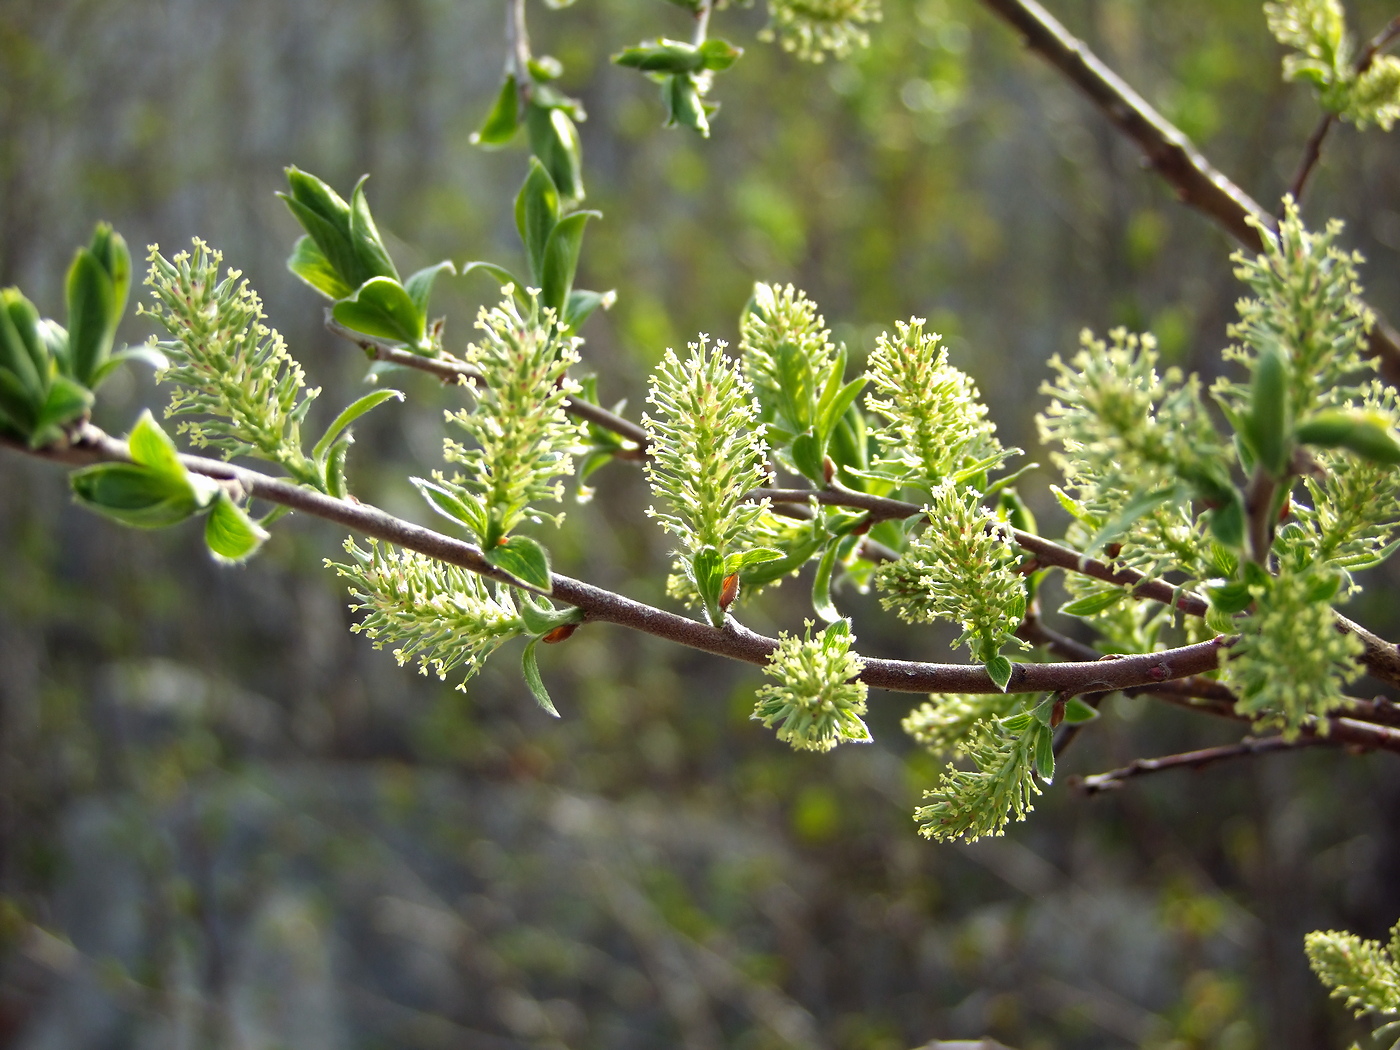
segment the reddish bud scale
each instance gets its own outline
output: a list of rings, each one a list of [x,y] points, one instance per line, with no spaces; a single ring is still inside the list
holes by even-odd
[[[541,641],[546,644],[555,644],[570,638],[579,625],[570,623],[558,626],[546,633],[541,637]]]
[[[737,596],[739,588],[739,575],[735,573],[727,576],[723,581],[719,599],[720,608],[727,610]]]

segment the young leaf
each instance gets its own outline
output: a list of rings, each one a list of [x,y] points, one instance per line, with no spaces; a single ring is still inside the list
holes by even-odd
[[[1289,384],[1288,365],[1283,352],[1275,343],[1262,346],[1255,362],[1249,414],[1244,434],[1259,462],[1276,480],[1284,475],[1289,451],[1288,388]]]
[[[461,499],[454,493],[443,486],[419,477],[413,477],[409,480],[416,487],[432,509],[449,519],[466,526],[476,535],[482,535],[486,530],[486,523],[479,508]]]
[[[830,592],[833,573],[837,554],[838,544],[833,542],[828,545],[819,562],[813,579],[812,600],[813,608],[819,618],[828,623],[841,621],[841,615],[832,602]]]
[[[1400,447],[1384,420],[1366,413],[1333,411],[1319,414],[1297,428],[1296,437],[1300,443],[1321,447],[1344,448],[1374,462],[1392,465],[1400,465]]]
[[[57,439],[64,427],[83,416],[93,404],[94,396],[90,389],[62,375],[55,375],[51,383],[45,399],[37,412],[29,439],[30,446],[36,448]]]
[[[349,212],[349,235],[352,248],[364,272],[371,276],[386,277],[398,282],[399,275],[383,244],[370,212],[364,192],[364,185],[369,176],[364,174],[353,189]]]
[[[70,475],[70,484],[79,503],[125,525],[142,528],[164,528],[184,521],[198,513],[202,504],[188,478],[175,476],[133,464],[104,463],[81,469]]]
[[[564,310],[563,321],[565,327],[571,331],[577,331],[597,308],[610,309],[616,300],[616,292],[611,290],[603,293],[584,290],[574,290],[569,293]]]
[[[557,317],[563,317],[575,274],[585,225],[589,218],[601,217],[601,213],[594,211],[578,211],[560,220],[549,234],[543,255],[540,276],[542,305],[553,308]]]
[[[525,647],[522,656],[522,673],[525,681],[538,703],[547,713],[556,718],[560,717],[545,687],[538,668],[536,651],[540,638],[531,638]]]
[[[1005,692],[1013,672],[1014,668],[1009,659],[999,654],[986,662],[984,666],[989,676],[1001,691]]]
[[[544,547],[531,537],[515,535],[484,551],[487,560],[522,583],[548,594],[552,589],[548,557]]]
[[[347,327],[371,336],[397,341],[421,352],[424,348],[426,325],[424,317],[409,294],[396,279],[380,276],[367,281],[349,298],[336,303],[332,309],[334,318]]]
[[[138,465],[146,467],[155,472],[183,480],[187,472],[178,457],[178,452],[173,442],[155,420],[148,408],[143,411],[128,437],[128,446],[133,461]]]
[[[696,72],[705,67],[706,55],[700,48],[688,43],[666,39],[660,39],[628,47],[611,57],[612,63],[646,72],[675,74]]]
[[[1126,592],[1120,589],[1116,589],[1093,594],[1062,604],[1059,610],[1063,614],[1082,617],[1092,616],[1105,610],[1116,604],[1126,596]]]
[[[471,134],[469,140],[472,144],[488,150],[500,148],[511,141],[519,127],[519,97],[515,74],[507,74],[492,108],[479,129]]]
[[[206,519],[205,536],[206,544],[217,561],[229,563],[239,563],[252,556],[269,537],[265,529],[255,522],[221,490],[214,502]]]
[[[431,290],[436,279],[443,270],[450,274],[456,274],[455,268],[450,260],[444,260],[436,264],[423,268],[411,275],[405,283],[404,287],[420,313],[426,318],[428,311],[428,303]]]
[[[343,278],[311,235],[307,234],[298,239],[287,262],[287,268],[312,288],[333,300],[343,299],[353,294],[354,290]]]
[[[1091,721],[1099,717],[1099,711],[1084,701],[1076,697],[1068,700],[1065,706],[1062,720],[1062,724],[1074,725]]]
[[[1053,748],[1053,733],[1049,726],[1040,725],[1036,727],[1033,748],[1037,774],[1044,783],[1049,784],[1053,781],[1055,766],[1055,760]]]
[[[82,248],[77,253],[67,275],[66,290],[69,342],[69,361],[72,377],[85,386],[90,386],[94,374],[104,363],[111,350],[119,317],[116,289],[111,276],[90,249]]]
[[[562,107],[547,108],[533,102],[528,108],[527,125],[532,153],[537,157],[548,171],[561,197],[575,201],[582,200],[585,195],[581,175],[581,144],[574,122]]]
[[[694,553],[690,561],[690,568],[696,588],[700,595],[709,621],[712,626],[721,626],[725,614],[720,605],[720,597],[725,576],[723,569],[723,560],[717,550],[712,546],[705,546]]]
[[[342,411],[330,425],[312,450],[312,459],[323,463],[325,455],[344,429],[361,416],[389,399],[404,401],[404,395],[401,391],[389,388],[382,388],[362,396]]]
[[[531,635],[544,635],[561,626],[581,623],[584,619],[584,612],[576,607],[555,608],[548,600],[537,597],[527,592],[518,609],[525,632]]]
[[[790,447],[790,453],[794,464],[803,475],[821,485],[826,484],[824,471],[825,463],[822,446],[818,439],[810,433],[802,433],[794,438]]]
[[[551,235],[560,218],[560,195],[554,179],[539,158],[531,157],[527,176],[517,196],[515,204],[515,219],[518,231],[526,250],[529,274],[533,282],[540,282],[543,271],[546,249]]]

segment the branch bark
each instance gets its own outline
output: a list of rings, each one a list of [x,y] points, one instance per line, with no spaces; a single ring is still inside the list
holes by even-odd
[[[1176,192],[1182,202],[1212,219],[1249,251],[1262,251],[1261,229],[1275,231],[1276,221],[1247,193],[1214,167],[1180,130],[1159,113],[1035,0],[981,0],[982,5],[1017,31],[1028,46],[1079,88],[1113,125],[1141,149],[1147,162]],[[1400,386],[1400,336],[1378,313],[1370,337],[1370,352],[1380,360],[1383,375],[1392,383]]]
[[[237,465],[196,456],[180,456],[190,471],[239,486],[244,494],[339,524],[363,535],[389,542],[504,583],[519,585],[485,559],[477,546],[397,518],[368,504],[335,498]],[[554,574],[551,597],[584,610],[587,620],[617,624],[705,652],[760,665],[766,664],[778,641],[756,633],[731,620],[718,628],[653,607],[562,574]],[[1231,638],[1218,638],[1208,642],[1115,660],[1075,663],[1014,665],[1009,692],[1060,692],[1077,694],[1133,688],[1191,676],[1215,669]],[[982,666],[864,658],[860,678],[870,686],[898,692],[1000,693]],[[82,427],[69,446],[33,451],[8,441],[10,448],[70,465],[131,461],[127,444],[89,424]]]

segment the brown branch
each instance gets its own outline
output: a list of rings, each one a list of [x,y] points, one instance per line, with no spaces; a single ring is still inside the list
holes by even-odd
[[[1247,737],[1236,744],[1224,745],[1156,758],[1136,760],[1126,766],[1103,773],[1066,778],[1070,788],[1086,795],[1091,795],[1121,788],[1125,781],[1138,776],[1177,769],[1199,769],[1220,761],[1288,750],[1296,750],[1329,742],[1325,737],[1303,736],[1291,742],[1280,736],[1261,738]]]
[[[1334,113],[1324,113],[1307,140],[1297,168],[1289,186],[1289,195],[1300,204],[1308,181],[1320,159],[1322,145],[1329,131],[1338,118]],[[1400,16],[1397,16],[1371,39],[1359,55],[1354,66],[1355,74],[1359,77],[1368,71],[1380,53],[1400,37]]]
[[[191,472],[237,484],[246,495],[328,520],[370,537],[377,538],[504,583],[518,584],[488,561],[476,546],[390,515],[370,505],[334,497],[222,461],[186,455],[180,459]],[[777,642],[730,620],[718,628],[653,607],[561,574],[553,574],[552,598],[584,610],[587,620],[617,624],[702,651],[755,664],[765,665]],[[1081,693],[1132,688],[1195,675],[1218,667],[1221,652],[1233,639],[1219,638],[1208,642],[1106,662],[1014,665],[1008,691]],[[1000,693],[981,665],[958,665],[864,658],[860,678],[870,686],[900,692]],[[69,446],[32,451],[11,440],[2,443],[15,450],[68,464],[131,461],[127,444],[87,424]]]
[[[1035,0],[981,0],[984,6],[1020,33],[1026,44],[1082,91],[1118,130],[1140,147],[1149,165],[1174,189],[1181,202],[1208,216],[1251,252],[1262,251],[1260,229],[1275,230],[1275,222],[1253,198],[1210,164],[1185,135],[1142,98]],[[1370,352],[1380,360],[1382,372],[1391,383],[1400,385],[1400,335],[1378,314],[1370,335]],[[1394,22],[1386,32],[1400,33]]]
[[[1116,568],[1040,536],[1012,529],[1013,542],[1033,556],[1040,567],[1056,567],[1129,588],[1132,597],[1149,599],[1172,606],[1189,615],[1204,617],[1209,607],[1205,597],[1160,579],[1154,579],[1130,569]],[[773,503],[815,503],[864,510],[876,521],[905,518],[920,513],[922,508],[915,504],[842,489],[817,490],[764,488],[751,491],[747,499],[769,499]],[[1339,631],[1357,636],[1365,647],[1361,660],[1372,676],[1391,685],[1400,686],[1400,648],[1339,613],[1335,617]]]
[[[361,348],[370,358],[427,373],[451,385],[482,378],[480,371],[470,364],[445,354],[429,357],[406,350],[398,344],[378,339],[353,330],[336,321],[327,309],[325,325],[329,331],[350,341]],[[615,434],[632,443],[631,447],[619,449],[612,454],[619,459],[641,461],[647,459],[646,448],[649,440],[646,431],[639,425],[588,401],[570,396],[564,401],[565,412]]]

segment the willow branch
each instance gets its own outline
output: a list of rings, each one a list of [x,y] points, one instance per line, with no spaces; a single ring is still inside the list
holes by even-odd
[[[490,563],[476,546],[398,518],[368,504],[335,498],[237,465],[186,454],[180,458],[189,471],[239,486],[244,494],[339,524],[363,535],[385,541],[500,582],[519,587],[519,583]],[[551,597],[582,610],[587,621],[612,623],[705,652],[763,666],[778,643],[731,620],[717,628],[560,574],[553,574]],[[1007,691],[1085,693],[1129,688],[1192,676],[1218,667],[1222,652],[1234,639],[1219,638],[1203,643],[1106,662],[1014,665]],[[1000,693],[981,665],[940,664],[864,657],[861,679],[870,686],[898,692]],[[13,441],[4,441],[9,448],[71,465],[131,461],[127,444],[90,425],[82,426],[69,446],[32,451]]]
[[[1173,607],[1189,615],[1203,617],[1210,607],[1204,597],[1164,580],[1151,578],[1130,569],[1118,568],[1031,533],[1012,529],[1014,543],[1034,557],[1038,567],[1055,567],[1128,588],[1132,597],[1150,599]],[[831,488],[822,490],[764,488],[748,493],[750,499],[767,499],[773,503],[814,503],[864,510],[876,521],[901,519],[923,512],[917,504],[848,490]],[[1365,646],[1361,661],[1372,676],[1391,685],[1400,686],[1400,648],[1344,616],[1336,612],[1337,630],[1355,635]]]
[[[1138,759],[1126,766],[1107,772],[1085,776],[1072,776],[1067,779],[1069,787],[1086,795],[1091,795],[1121,788],[1127,780],[1144,775],[1178,769],[1200,769],[1220,761],[1281,751],[1297,750],[1330,742],[1325,738],[1305,735],[1291,742],[1278,735],[1261,738],[1246,738],[1235,744],[1225,745],[1149,759]]]
[[[1324,113],[1305,143],[1299,164],[1290,183],[1289,194],[1300,203],[1308,181],[1320,159],[1323,142],[1337,118],[1336,113]],[[1400,36],[1400,16],[1398,16],[1374,36],[1358,56],[1354,69],[1357,76],[1364,74],[1373,64],[1377,56]]]
[[[1211,219],[1253,253],[1263,250],[1260,229],[1276,230],[1275,220],[1250,196],[1215,167],[1197,150],[1186,135],[1159,113],[1035,0],[981,0],[982,5],[1019,32],[1028,48],[1038,54],[1082,91],[1114,126],[1141,149],[1148,164],[1174,189],[1180,200]],[[1370,334],[1370,352],[1380,360],[1383,372],[1392,383],[1400,384],[1400,335],[1376,313],[1377,320]],[[1400,33],[1394,22],[1386,32]]]
[[[327,309],[325,322],[327,330],[352,342],[363,350],[370,358],[427,373],[449,384],[458,384],[482,378],[478,369],[466,362],[446,354],[429,357],[406,350],[398,344],[374,338],[351,329],[338,322]],[[630,441],[632,445],[613,452],[614,458],[640,461],[646,459],[647,433],[641,426],[588,401],[570,396],[565,399],[564,411]]]

